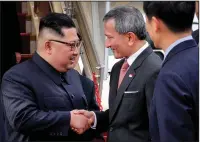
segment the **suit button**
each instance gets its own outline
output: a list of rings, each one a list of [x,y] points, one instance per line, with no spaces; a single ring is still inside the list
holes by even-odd
[[[72,100],[74,97],[73,93],[71,96]]]
[[[65,82],[64,78],[61,78],[61,81],[64,82]]]
[[[110,132],[114,131],[113,130],[113,127],[110,127]]]

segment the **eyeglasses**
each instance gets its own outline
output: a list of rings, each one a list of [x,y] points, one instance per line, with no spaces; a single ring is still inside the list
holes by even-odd
[[[71,47],[71,51],[75,51],[77,47],[78,51],[79,50],[82,44],[82,41],[80,40],[69,43],[70,42],[65,42],[57,40],[50,40],[48,41],[52,41],[64,44],[67,46],[70,46]]]

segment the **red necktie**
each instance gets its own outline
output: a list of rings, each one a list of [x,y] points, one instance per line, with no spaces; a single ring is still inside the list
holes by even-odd
[[[118,84],[118,89],[120,85],[129,67],[129,65],[127,61],[128,60],[125,60],[121,68],[120,73]]]

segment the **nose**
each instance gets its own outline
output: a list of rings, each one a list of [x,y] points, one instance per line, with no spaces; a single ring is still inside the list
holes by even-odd
[[[111,48],[111,45],[109,41],[107,40],[109,39],[106,39],[105,44],[106,48]]]
[[[75,48],[73,52],[74,55],[78,55],[80,51],[79,52],[80,48],[76,47]]]

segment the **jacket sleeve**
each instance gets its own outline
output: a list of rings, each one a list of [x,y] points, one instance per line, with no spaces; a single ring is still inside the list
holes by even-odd
[[[194,137],[195,131],[194,133],[195,129],[191,115],[194,110],[192,109],[193,105],[193,103],[192,105],[193,99],[188,87],[187,86],[180,76],[175,73],[171,72],[167,72],[169,73],[164,73],[160,76],[155,89],[154,100],[155,98],[155,104],[158,121],[158,125],[160,140],[162,142],[167,142],[171,141],[175,142],[186,141],[195,141]]]
[[[50,135],[57,133],[64,135],[62,136],[67,136],[68,134],[68,130],[70,127],[70,112],[68,111],[46,111],[39,109],[36,103],[36,98],[28,82],[28,80],[23,77],[16,77],[19,79],[15,79],[14,75],[16,75],[17,74],[12,74],[12,76],[10,72],[9,76],[8,74],[3,78],[2,83],[2,89],[3,101],[6,114],[6,116],[11,127],[16,131],[20,132],[24,134],[39,133],[45,132],[45,134]]]
[[[96,129],[100,132],[106,132],[108,130],[109,126],[109,109],[105,111],[101,111],[95,112],[97,120],[97,125]]]

